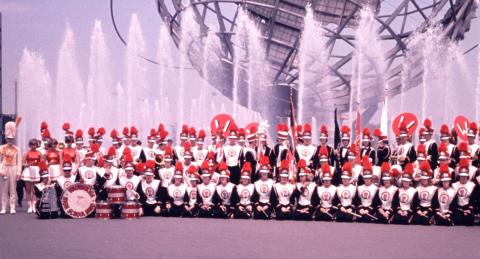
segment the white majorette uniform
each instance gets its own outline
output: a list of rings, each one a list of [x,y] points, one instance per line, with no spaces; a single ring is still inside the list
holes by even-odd
[[[40,180],[39,168],[38,165],[40,161],[41,157],[41,153],[37,150],[33,151],[29,150],[25,155],[25,162],[27,165],[22,172],[21,177],[22,180],[30,182],[35,182]]]

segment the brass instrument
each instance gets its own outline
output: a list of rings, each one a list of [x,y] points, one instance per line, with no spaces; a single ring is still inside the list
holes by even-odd
[[[156,154],[155,157],[154,161],[156,165],[161,166],[159,167],[164,167],[164,158],[163,154]]]

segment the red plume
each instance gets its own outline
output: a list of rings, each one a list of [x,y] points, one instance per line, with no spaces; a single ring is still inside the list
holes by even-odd
[[[191,143],[187,141],[187,143],[186,141],[183,146],[184,148],[185,153],[187,151],[191,151]]]
[[[417,153],[421,153],[426,154],[426,149],[425,145],[421,144],[419,145],[418,145],[417,149]]]
[[[124,136],[128,136],[129,134],[129,128],[128,127],[124,127],[122,133]]]
[[[341,133],[344,134],[349,134],[350,132],[350,128],[348,126],[344,125],[341,127]]]
[[[112,129],[110,133],[110,137],[113,139],[115,139],[119,138],[118,133],[116,129]]]
[[[155,165],[155,162],[152,160],[147,160],[145,163],[146,168],[154,169]]]
[[[62,128],[64,131],[68,131],[70,128],[70,124],[67,122],[65,122],[62,127]]]
[[[374,128],[373,135],[378,138],[382,136],[382,133],[380,129],[378,128],[376,128],[375,130]]]
[[[430,130],[432,127],[432,123],[430,119],[425,119],[423,124],[426,129]]]
[[[131,126],[130,129],[130,134],[133,135],[138,135],[138,130],[135,126]]]
[[[88,130],[88,135],[93,137],[95,134],[95,129],[92,127],[91,126]]]
[[[440,132],[442,134],[449,135],[450,133],[448,126],[446,124],[442,124],[444,125],[441,125]]]
[[[381,172],[389,172],[391,168],[390,164],[387,162],[383,162],[381,166]]]
[[[106,131],[104,127],[100,127],[97,131],[97,135],[101,136],[105,135]]]
[[[78,129],[75,134],[75,137],[78,138],[82,138],[83,136],[83,131],[80,129]]]
[[[198,138],[201,138],[202,139],[206,137],[206,132],[202,129],[201,129],[198,134]]]
[[[322,125],[321,128],[320,132],[324,134],[328,135],[328,129],[326,125]]]
[[[245,162],[242,168],[242,172],[246,172],[244,171],[251,173],[252,169],[252,167],[250,162]]]

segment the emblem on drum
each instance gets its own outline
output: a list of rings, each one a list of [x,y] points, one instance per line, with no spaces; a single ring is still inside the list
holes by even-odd
[[[95,204],[96,196],[95,192],[93,188],[85,184],[80,183],[76,183],[71,185],[65,189],[62,195],[61,202],[63,208],[66,214],[73,218],[84,218],[90,215],[95,209]]]

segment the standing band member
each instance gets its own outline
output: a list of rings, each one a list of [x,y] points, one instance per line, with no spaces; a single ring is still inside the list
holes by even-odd
[[[10,211],[11,215],[16,213],[15,207],[16,205],[16,182],[20,177],[22,170],[22,156],[20,148],[14,144],[16,133],[16,128],[19,123],[19,118],[17,118],[17,122],[10,121],[5,124],[5,138],[7,143],[1,146],[0,147],[0,181],[2,190],[2,194],[0,215],[6,213],[7,207],[7,198],[9,198]]]

